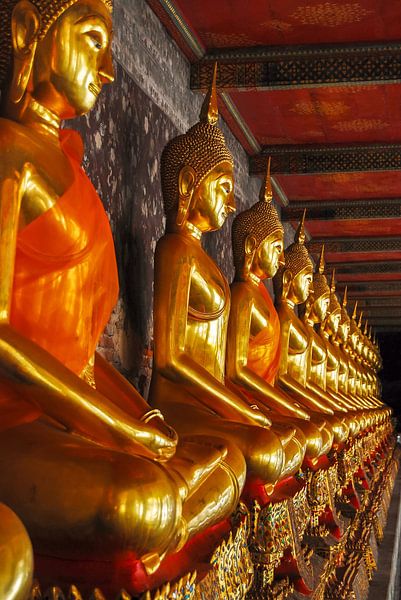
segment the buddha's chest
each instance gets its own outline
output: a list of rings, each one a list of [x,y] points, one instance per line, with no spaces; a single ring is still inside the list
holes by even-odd
[[[22,158],[21,179],[20,184],[21,188],[20,229],[33,221],[55,205],[57,201],[72,185],[74,178],[69,161],[60,149],[52,146],[35,145],[32,147],[28,147]]]
[[[254,338],[263,331],[271,330],[274,326],[274,317],[265,302],[257,296],[253,299],[252,304],[250,326],[250,338],[253,339]]]
[[[310,343],[310,339],[307,331],[303,323],[296,317],[293,321],[290,327],[289,332],[289,338],[288,343],[289,355],[299,356],[304,355],[307,351]]]
[[[229,289],[226,281],[218,269],[212,263],[207,270],[203,263],[196,263],[192,269],[191,274],[188,301],[188,313],[190,318],[202,320],[214,320],[220,317],[224,313],[229,301]]]
[[[313,366],[318,366],[326,362],[327,358],[327,351],[326,346],[324,342],[318,334],[311,328],[311,337],[312,343],[311,358]]]
[[[226,339],[230,304],[230,293],[228,285],[224,277],[211,259],[207,260],[204,259],[195,263],[192,269],[188,297],[188,315],[186,331],[186,350],[190,356],[218,379],[222,379],[224,374]]]
[[[336,348],[329,342],[328,341],[327,348],[327,370],[330,371],[336,371],[339,369],[339,365],[340,361],[338,352]]]

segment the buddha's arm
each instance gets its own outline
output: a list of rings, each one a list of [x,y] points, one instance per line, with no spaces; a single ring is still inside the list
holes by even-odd
[[[69,430],[115,450],[163,459],[166,451],[169,458],[174,451],[175,441],[155,428],[132,417],[87,384],[47,352],[15,331],[6,323],[1,323],[0,328],[0,378],[7,380],[23,399],[31,402],[37,406],[47,415],[65,426]]]
[[[276,410],[284,416],[299,418],[308,420],[309,416],[301,407],[297,406],[278,388],[272,386],[250,369],[247,365],[252,307],[252,299],[242,292],[237,285],[232,288],[232,300],[228,330],[227,347],[226,372],[228,379],[252,393],[258,401],[265,405],[270,409]]]
[[[100,353],[96,352],[95,357],[95,374],[96,388],[100,394],[113,401],[113,404],[133,417],[139,418],[151,409],[148,404],[132,384],[107,361]]]
[[[309,379],[307,382],[307,388],[317,395],[326,402],[329,407],[336,411],[345,412],[347,410],[343,404],[344,400],[340,398],[341,397],[331,390],[325,390]]]
[[[34,343],[13,330],[9,323],[19,211],[25,188],[28,184],[29,168],[24,168],[21,174],[11,170],[4,160],[0,165],[0,265],[1,269],[0,290],[0,378],[11,386],[23,400],[27,400],[37,406],[46,414],[73,431],[116,450],[142,454],[146,456],[164,458],[164,451],[169,455],[174,451],[175,441],[159,432],[153,427],[140,422],[131,417],[89,386],[52,356]]]
[[[221,416],[233,420],[249,424],[257,424],[268,427],[271,422],[258,410],[252,409],[246,402],[213,376],[200,364],[194,361],[185,351],[188,311],[188,301],[192,270],[191,257],[188,257],[188,248],[178,240],[178,236],[171,240],[162,237],[158,244],[155,256],[155,305],[154,334],[156,342],[155,347],[155,361],[158,372],[167,378],[183,385],[201,402]]]
[[[111,401],[113,405],[124,411],[133,418],[139,419],[152,409],[139,393],[134,386],[97,352],[95,355],[95,378],[97,391]],[[162,416],[154,415],[151,420],[152,425],[158,432],[163,434],[173,441],[177,436],[175,432],[164,420]]]
[[[290,329],[292,325],[290,321],[284,320],[286,321],[281,321],[281,334],[282,352],[278,377],[279,384],[284,387],[285,390],[293,394],[303,403],[306,408],[323,412],[327,414],[333,414],[334,412],[331,408],[327,407],[320,399],[318,395],[314,394],[311,390],[308,390],[303,386],[293,377],[289,374],[288,355],[290,351],[289,345]]]
[[[327,403],[328,407],[341,412],[347,412],[343,405],[340,399],[331,394],[328,390],[321,387],[315,383],[312,377],[312,360],[314,348],[313,346],[315,342],[314,342],[312,337],[311,350],[308,356],[307,372],[306,381],[306,387],[314,393],[320,397]]]

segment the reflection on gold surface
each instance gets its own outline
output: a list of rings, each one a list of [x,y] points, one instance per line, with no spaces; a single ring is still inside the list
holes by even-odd
[[[0,598],[3,600],[26,600],[31,587],[33,572],[33,555],[31,543],[28,535],[22,523],[12,511],[3,504],[0,504]]]

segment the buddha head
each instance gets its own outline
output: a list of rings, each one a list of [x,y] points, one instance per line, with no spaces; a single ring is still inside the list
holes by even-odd
[[[330,299],[330,289],[325,274],[324,246],[323,244],[321,250],[313,278],[313,291],[309,296],[307,303],[309,306],[309,319],[316,323],[322,323],[326,318],[328,311]]]
[[[336,294],[335,275],[335,269],[333,269],[331,278],[330,287],[330,299],[328,311],[328,315],[325,322],[325,328],[327,332],[331,335],[335,335],[338,331],[339,325],[341,318],[341,306],[339,302]]]
[[[346,309],[347,303],[347,286],[344,291],[343,301],[341,307],[341,316],[337,334],[339,339],[340,343],[346,344],[349,336],[350,330],[350,319],[348,313]]]
[[[221,229],[229,213],[235,210],[234,192],[233,159],[226,145],[223,133],[217,125],[218,115],[216,84],[217,67],[215,67],[212,83],[202,107],[199,121],[184,134],[172,139],[164,149],[161,159],[161,179],[164,207],[168,226],[188,227],[200,233]]]
[[[294,237],[294,243],[287,247],[284,252],[285,265],[280,267],[274,278],[274,285],[276,298],[292,303],[293,305],[305,303],[312,290],[313,272],[313,265],[308,252],[304,244],[305,240],[304,222],[306,212],[304,211],[303,215]]]
[[[280,265],[284,264],[283,247],[283,241],[284,231],[277,212],[272,202],[273,197],[270,173],[270,158],[269,158],[266,177],[261,189],[259,201],[251,207],[237,215],[233,222],[232,233],[232,241],[236,280],[242,280],[253,279],[257,281],[273,277],[276,273]]]
[[[111,44],[112,28],[111,13],[112,5],[110,0],[3,0],[0,4],[0,88],[5,95],[7,110],[16,110],[16,105],[21,109],[30,101],[35,101],[53,113],[61,120],[83,114],[92,108],[104,84],[113,80],[113,70],[111,56]]]

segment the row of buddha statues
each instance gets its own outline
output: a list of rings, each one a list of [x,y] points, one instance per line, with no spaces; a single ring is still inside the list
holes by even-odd
[[[335,456],[369,433],[379,444],[388,436],[390,412],[381,402],[378,376],[381,360],[377,344],[355,313],[348,315],[346,294],[341,304],[336,297],[334,275],[328,284],[322,251],[315,269],[305,244],[304,217],[297,230],[294,242],[284,249],[283,228],[274,205],[269,171],[266,176],[258,202],[236,216],[231,229],[235,276],[231,286],[202,245],[202,235],[221,228],[229,214],[235,211],[233,159],[219,126],[215,76],[202,107],[199,122],[167,144],[160,161],[166,230],[156,247],[154,297],[154,361],[148,401],[95,350],[119,294],[113,239],[104,209],[81,165],[83,146],[77,132],[61,128],[61,122],[91,110],[104,84],[113,82],[111,0],[2,0],[0,7],[0,268],[0,500],[23,521],[33,545],[36,571],[40,576],[85,581],[92,585],[101,574],[113,585],[140,592],[194,567],[196,544],[210,548],[220,527],[224,528],[240,501],[268,505],[299,489],[298,472],[322,469],[328,456]],[[5,600],[26,598],[32,570],[30,543],[11,544],[21,523],[12,516],[9,529],[0,527],[0,554],[7,547],[13,559],[0,564],[0,589]],[[264,285],[273,278],[276,308]]]

